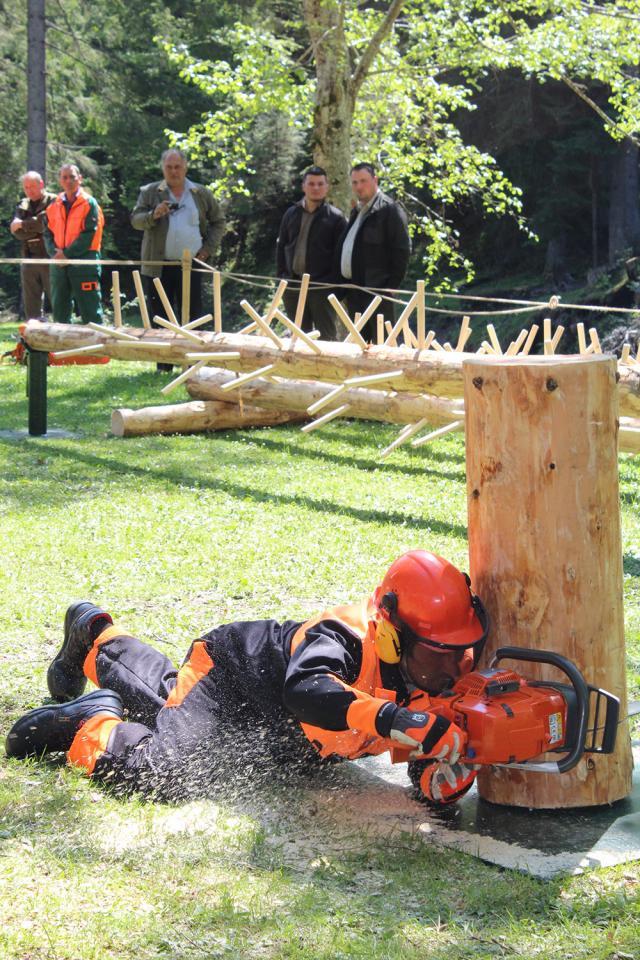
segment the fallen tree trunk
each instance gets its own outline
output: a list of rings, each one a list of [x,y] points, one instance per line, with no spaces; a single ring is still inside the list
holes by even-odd
[[[198,332],[203,343],[199,344],[167,329],[121,328],[133,340],[124,340],[96,332],[85,326],[45,323],[31,319],[25,327],[24,339],[34,350],[59,351],[92,344],[99,348],[100,354],[123,360],[139,360],[187,365],[196,361],[186,357],[213,351],[239,353],[241,357],[228,360],[216,359],[216,366],[244,373],[272,364],[272,375],[289,379],[316,380],[339,384],[351,377],[398,371],[403,374],[393,381],[393,389],[399,392],[454,398],[462,395],[462,362],[476,355],[451,351],[415,350],[405,346],[395,347],[369,345],[364,351],[355,343],[335,342],[320,342],[321,353],[317,353],[299,339],[282,339],[282,348],[267,338],[252,335]],[[618,388],[620,413],[624,416],[640,417],[640,367],[620,363]],[[382,382],[378,389],[386,389]],[[514,358],[504,358],[512,363]]]
[[[267,410],[248,405],[240,407],[237,403],[230,403],[215,401],[194,401],[186,403],[148,407],[135,410],[126,408],[120,408],[113,411],[111,421],[111,429],[113,434],[119,437],[126,437],[153,434],[163,434],[186,433],[276,425],[305,420],[306,417],[281,411]]]
[[[333,391],[333,387],[323,383],[308,381],[281,381],[273,382],[264,378],[257,379],[237,389],[226,391],[222,389],[223,385],[234,380],[236,376],[228,371],[204,367],[185,382],[189,395],[199,399],[223,400],[229,404],[234,398],[269,409],[287,410],[305,413],[307,408]],[[351,388],[344,392],[332,402],[327,404],[318,415],[340,405],[348,404],[349,410],[346,416],[400,424],[410,424],[426,417],[430,423],[438,426],[448,424],[461,414],[463,405],[461,401],[359,388]]]

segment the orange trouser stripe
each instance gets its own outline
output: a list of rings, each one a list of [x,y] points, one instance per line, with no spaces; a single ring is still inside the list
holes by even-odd
[[[76,735],[67,754],[69,764],[81,768],[87,775],[91,775],[99,758],[105,753],[110,735],[115,726],[124,721],[114,717],[110,714],[98,714],[90,718],[81,726]]]
[[[99,686],[97,675],[96,659],[101,645],[116,637],[128,636],[127,632],[118,627],[113,625],[109,625],[99,634],[94,643],[84,662],[83,669],[85,676],[93,682],[97,686]]]
[[[206,676],[215,664],[207,651],[204,641],[195,641],[189,658],[180,669],[177,676],[176,685],[170,694],[165,704],[166,707],[174,707],[180,705],[199,680]]]

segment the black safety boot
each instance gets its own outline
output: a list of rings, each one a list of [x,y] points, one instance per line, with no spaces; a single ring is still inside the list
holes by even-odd
[[[63,646],[49,666],[47,674],[47,683],[51,696],[58,701],[68,701],[79,697],[84,691],[87,682],[83,672],[84,661],[98,635],[113,621],[109,614],[89,601],[77,601],[68,608],[65,617]]]
[[[107,714],[122,720],[123,706],[119,693],[109,690],[96,690],[69,703],[39,707],[23,715],[13,726],[7,735],[5,748],[7,756],[22,759],[28,756],[39,756],[51,752],[68,751],[79,728],[90,718],[98,714]]]

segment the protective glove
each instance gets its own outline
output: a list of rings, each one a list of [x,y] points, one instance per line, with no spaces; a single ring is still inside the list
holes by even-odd
[[[414,747],[409,757],[440,760],[446,759],[451,763],[455,763],[462,752],[466,739],[462,730],[455,724],[433,713],[412,711],[406,708],[395,708],[395,714],[383,707],[376,720],[376,727],[381,734],[390,738],[405,747]]]
[[[415,761],[408,765],[408,772],[411,780],[418,793],[418,798],[434,806],[443,806],[454,803],[470,789],[477,775],[479,767],[460,763],[427,763]]]

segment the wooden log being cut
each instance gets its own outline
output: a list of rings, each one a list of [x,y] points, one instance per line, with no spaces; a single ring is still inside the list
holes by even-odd
[[[316,354],[298,338],[283,340],[284,346],[281,350],[267,338],[253,335],[229,334],[203,331],[201,351],[238,352],[241,358],[216,364],[238,372],[248,372],[273,363],[273,375],[296,380],[318,380],[331,383],[341,383],[348,378],[395,370],[401,370],[403,375],[394,382],[394,388],[400,392],[455,398],[462,395],[462,362],[476,355],[440,350],[415,350],[405,346],[397,347],[370,345],[364,351],[355,343],[316,341],[322,347],[322,354]],[[136,335],[139,343],[107,340],[100,343],[100,353],[115,359],[151,361],[189,366],[186,354],[193,354],[195,345],[177,331],[154,329],[126,328],[126,332]],[[98,343],[98,336],[84,325],[56,324],[30,320],[25,328],[24,339],[35,350],[56,351]],[[640,366],[620,364],[618,387],[620,414],[627,417],[640,418]],[[526,363],[526,358],[504,358],[501,363]],[[553,363],[555,358],[550,357],[544,362]],[[156,343],[169,344],[161,348]]]
[[[153,434],[172,434],[271,426],[306,420],[306,416],[281,411],[267,410],[248,405],[240,406],[236,403],[228,403],[217,401],[194,401],[185,403],[154,406],[138,409],[119,408],[112,412],[111,429],[114,436],[125,437]]]
[[[589,684],[605,688],[621,699],[621,719],[627,714],[623,609],[623,580],[618,477],[616,364],[614,358],[595,354],[585,357],[528,358],[526,362],[475,357],[464,364],[470,571],[474,588],[488,609],[492,625],[483,664],[499,646],[513,646],[555,651],[576,664]],[[573,770],[559,775],[494,767],[479,773],[480,796],[495,803],[534,808],[570,808],[612,803],[630,794],[632,759],[627,720],[618,725],[615,753],[609,755],[585,754]],[[504,661],[530,678],[563,681],[563,675],[552,667]],[[545,756],[546,760],[559,760],[559,754]]]
[[[238,394],[243,402],[276,410],[287,410],[301,414],[335,389],[331,385],[307,381],[284,381],[274,382],[264,379],[255,380],[234,391],[225,390],[224,385],[234,381],[235,377],[228,371],[211,368],[203,368],[187,381],[185,385],[190,395],[198,399],[217,399],[229,401],[232,394]],[[425,416],[432,425],[448,424],[460,414],[463,405],[460,400],[455,401],[361,388],[352,388],[336,393],[334,407],[349,404],[349,416],[391,423],[413,423]]]

